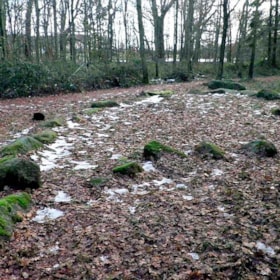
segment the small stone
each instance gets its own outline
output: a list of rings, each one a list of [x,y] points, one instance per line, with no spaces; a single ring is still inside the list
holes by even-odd
[[[24,273],[23,271],[22,276],[24,279],[28,279],[29,278],[29,274],[25,272]]]

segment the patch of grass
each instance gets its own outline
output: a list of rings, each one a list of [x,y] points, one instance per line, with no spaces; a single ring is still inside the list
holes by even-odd
[[[108,178],[98,177],[94,177],[96,178],[92,178],[89,183],[91,183],[89,184],[93,187],[100,187],[104,185],[105,183],[109,181],[109,179]]]

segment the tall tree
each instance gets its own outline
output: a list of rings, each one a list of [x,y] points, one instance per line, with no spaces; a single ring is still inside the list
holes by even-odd
[[[0,59],[5,59],[6,55],[6,20],[5,5],[4,0],[0,0],[0,51]]]
[[[229,18],[230,16],[228,4],[228,0],[223,0],[223,5],[222,3],[223,11],[223,24],[222,37],[220,49],[219,62],[218,70],[217,75],[217,79],[222,79],[223,75],[224,67],[224,59],[225,55],[226,41],[229,23]]]
[[[32,44],[31,27],[31,20],[33,5],[33,0],[28,0],[27,3],[26,12],[25,29],[25,55],[27,59],[32,59]]]
[[[254,74],[254,68],[256,55],[257,43],[258,29],[260,25],[260,19],[261,13],[259,10],[259,8],[263,1],[259,0],[255,0],[252,4],[251,2],[251,6],[255,8],[254,13],[253,11],[253,16],[252,20],[250,24],[251,30],[251,45],[250,43],[251,50],[250,61],[248,74],[248,78],[251,79],[253,78]]]
[[[145,35],[143,21],[142,5],[142,1],[141,0],[137,0],[136,2],[138,21],[139,34],[140,48],[140,52],[142,68],[142,73],[143,75],[142,80],[144,84],[148,84],[149,83],[148,70],[146,61],[145,56],[144,36]]]
[[[273,67],[277,67],[277,54],[278,40],[279,22],[279,0],[276,0],[275,3],[275,13],[274,26],[273,39],[272,56],[272,65]]]

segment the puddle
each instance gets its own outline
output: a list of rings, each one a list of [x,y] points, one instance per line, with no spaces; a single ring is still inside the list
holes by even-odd
[[[39,223],[43,223],[46,222],[50,220],[54,220],[64,215],[64,212],[61,211],[57,209],[51,208],[43,208],[45,209],[37,210],[36,216],[31,220]]]
[[[54,199],[55,202],[70,202],[72,200],[70,196],[66,193],[62,191],[58,191],[58,192]]]

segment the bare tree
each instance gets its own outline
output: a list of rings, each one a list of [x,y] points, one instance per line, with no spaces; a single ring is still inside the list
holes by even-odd
[[[140,48],[140,52],[142,68],[142,73],[143,75],[142,80],[144,84],[148,84],[149,83],[148,70],[146,61],[145,56],[144,36],[145,32],[144,31],[143,19],[142,6],[142,2],[141,0],[137,0],[136,2],[138,21],[139,34]]]
[[[6,55],[6,16],[4,0],[0,0],[0,51],[1,49],[0,55],[0,59],[5,59]]]

